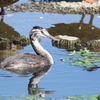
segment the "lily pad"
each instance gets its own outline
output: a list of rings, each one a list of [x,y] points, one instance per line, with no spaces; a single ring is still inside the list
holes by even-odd
[[[66,97],[70,99],[68,100],[100,100],[100,95],[85,95],[79,96],[81,95],[78,95],[74,96],[68,96]]]
[[[66,57],[65,62],[70,64],[74,66],[87,67],[96,67],[94,66],[99,67],[100,65],[100,52],[85,52],[81,51],[83,52],[77,52],[72,56],[70,57],[72,58],[67,58]],[[71,53],[71,52],[70,51],[70,53]]]
[[[4,97],[0,96],[0,100],[96,100],[100,100],[100,95],[83,95],[69,96],[65,96],[65,98],[63,99],[64,98],[59,99],[53,98],[44,98],[33,96],[28,96],[24,95],[26,96],[18,96]]]

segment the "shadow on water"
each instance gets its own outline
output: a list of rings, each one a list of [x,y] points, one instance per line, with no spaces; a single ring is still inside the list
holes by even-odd
[[[87,67],[84,67],[83,70],[90,71],[88,72],[95,71],[100,68],[100,67],[89,67],[91,68]]]
[[[89,23],[88,24],[84,23],[85,14],[82,14],[82,16],[78,23],[65,24],[65,23],[54,24],[55,26],[56,27],[52,27],[48,28],[49,33],[50,33],[54,36],[59,36],[59,35],[63,36],[65,35],[70,36],[77,37],[81,40],[76,43],[77,42],[73,42],[73,45],[72,43],[71,45],[72,41],[70,40],[66,42],[62,40],[65,40],[62,38],[60,42],[54,41],[56,42],[52,42],[52,45],[59,48],[66,49],[70,51],[71,50],[79,50],[83,47],[81,46],[86,46],[90,49],[88,50],[95,51],[100,51],[100,45],[99,40],[97,44],[94,40],[96,40],[100,39],[100,29],[96,27],[93,25],[92,25],[94,17],[94,15],[90,15]]]

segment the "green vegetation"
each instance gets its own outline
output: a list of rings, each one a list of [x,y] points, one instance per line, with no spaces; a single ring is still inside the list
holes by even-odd
[[[72,56],[70,57],[72,58],[69,58],[65,59],[65,62],[75,66],[86,67],[100,67],[100,52],[85,52],[81,51],[83,52],[77,52]]]
[[[71,100],[100,100],[100,95],[83,95],[81,96],[77,95],[75,96],[66,96]]]
[[[61,99],[47,98],[42,98],[30,96],[18,96],[6,97],[7,98],[3,97],[0,97],[0,100],[100,100],[100,95],[83,95],[81,96],[77,95],[75,96],[66,96],[65,99]]]

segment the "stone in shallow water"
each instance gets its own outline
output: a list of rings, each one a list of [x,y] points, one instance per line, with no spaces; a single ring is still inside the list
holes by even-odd
[[[52,41],[52,45],[59,48],[65,48],[63,49],[73,50],[79,47],[81,42],[79,38],[78,37],[74,37],[65,35],[59,35],[55,37],[59,39],[59,41]]]
[[[65,35],[59,35],[57,36],[56,37],[56,38],[66,40],[73,40],[71,41],[75,40],[78,40],[80,38],[71,36]]]

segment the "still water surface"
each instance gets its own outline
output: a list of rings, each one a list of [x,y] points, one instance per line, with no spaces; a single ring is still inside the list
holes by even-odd
[[[60,58],[65,58],[69,57],[69,56],[66,49],[63,49],[52,46],[51,40],[46,38],[42,38],[41,43],[41,44],[46,50],[50,52],[53,57],[55,62],[51,69],[51,70],[48,71],[48,73],[40,78],[40,81],[38,82],[37,93],[34,94],[37,95],[41,90],[43,94],[44,92],[42,91],[46,91],[45,94],[46,94],[45,97],[62,98],[65,96],[82,95],[92,95],[99,94],[100,92],[100,69],[91,72],[87,71],[82,68],[76,66],[72,66],[63,62],[60,61]],[[20,13],[15,13],[15,15],[11,17],[6,17],[5,15],[4,22],[9,26],[10,26],[21,35],[23,35],[27,37],[29,36],[29,32],[33,26],[41,26],[45,28],[55,27],[54,24],[58,24],[65,23],[63,24],[79,23],[82,16],[83,15],[74,15],[68,14],[64,15],[60,14],[44,13],[38,12],[27,12],[23,13],[19,12]],[[26,75],[20,75],[11,73],[7,71],[0,69],[0,95],[5,96],[14,96],[25,95],[29,95],[30,93],[28,85],[30,80],[33,76],[32,74]],[[100,15],[94,15],[94,18],[92,22],[92,26],[97,28],[99,31],[100,33]],[[31,45],[27,45],[29,46],[23,47],[25,48],[17,51],[19,52],[25,52],[34,53],[33,49],[32,49]],[[89,24],[90,16],[91,15],[86,15],[84,19],[84,23],[87,24]],[[52,90],[53,91],[55,92],[52,93]],[[50,92],[51,91],[51,94],[49,94]],[[52,35],[54,34],[52,33],[51,33]]]

